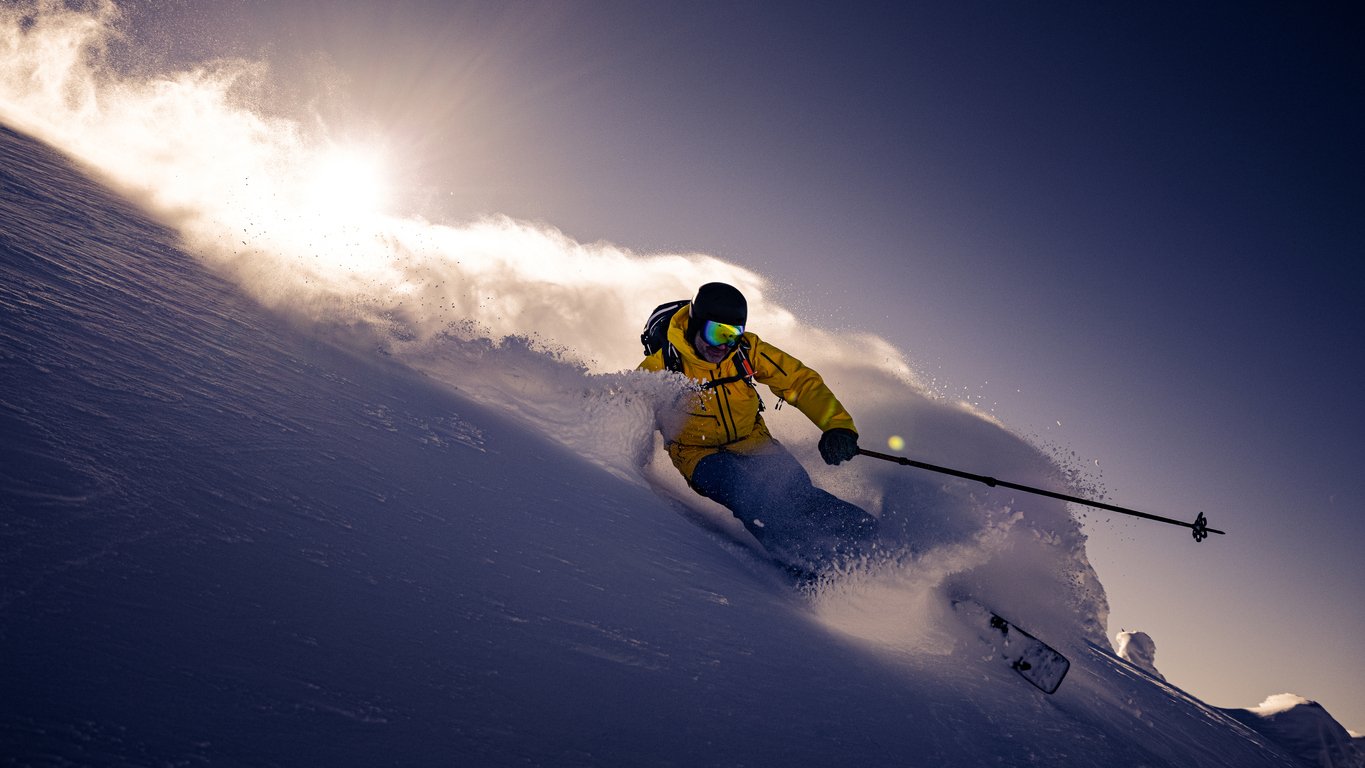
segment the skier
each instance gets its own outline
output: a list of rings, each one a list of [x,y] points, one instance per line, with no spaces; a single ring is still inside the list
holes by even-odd
[[[817,571],[864,549],[876,530],[876,519],[858,507],[814,486],[806,470],[770,433],[762,418],[763,403],[754,382],[766,385],[778,397],[796,407],[823,431],[818,448],[825,462],[833,466],[859,455],[855,423],[817,372],[745,329],[748,303],[738,288],[714,281],[701,286],[690,303],[683,302],[667,321],[667,338],[638,367],[648,371],[676,370],[698,382],[699,390],[679,400],[673,410],[659,414],[659,425],[673,464],[696,492],[727,507],[762,546],[781,563],[802,572]]]

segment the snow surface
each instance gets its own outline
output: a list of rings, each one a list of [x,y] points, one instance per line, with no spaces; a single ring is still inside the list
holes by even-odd
[[[664,376],[592,372],[571,355],[515,335],[481,336],[477,324],[422,334],[398,312],[296,313],[223,277],[243,273],[181,249],[188,237],[153,221],[37,143],[6,130],[0,136],[0,454],[0,762],[17,765],[213,764],[218,765],[1018,765],[1277,766],[1313,764],[1315,752],[1271,726],[1302,710],[1327,723],[1308,703],[1266,715],[1214,709],[1114,654],[1105,638],[1105,596],[1084,556],[1084,538],[1064,506],[859,459],[843,474],[812,465],[809,438],[792,441],[824,484],[874,509],[895,533],[891,558],[799,596],[757,558],[738,527],[686,491],[657,453],[651,414],[677,387]],[[883,407],[913,435],[992,462],[1023,482],[1056,481],[1060,470],[1036,449],[971,411],[927,397],[879,369]],[[1057,695],[1045,697],[997,662],[947,607],[950,595],[974,595],[1071,657],[1073,669]],[[779,429],[800,436],[803,417],[790,409],[770,414]],[[1345,766],[1360,753],[1348,736],[1340,753]]]

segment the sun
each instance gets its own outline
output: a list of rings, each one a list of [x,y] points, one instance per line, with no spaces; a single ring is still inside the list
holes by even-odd
[[[388,193],[383,163],[378,153],[351,147],[331,147],[319,153],[308,170],[308,186],[307,191],[309,207],[321,213],[343,219],[382,213],[388,201]]]

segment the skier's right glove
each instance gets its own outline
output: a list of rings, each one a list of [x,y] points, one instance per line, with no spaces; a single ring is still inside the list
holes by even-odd
[[[859,455],[858,439],[857,432],[844,428],[834,428],[824,432],[819,442],[818,447],[823,460],[830,465],[835,465]]]

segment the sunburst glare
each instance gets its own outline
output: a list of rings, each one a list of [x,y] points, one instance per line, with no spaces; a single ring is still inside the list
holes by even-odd
[[[378,154],[353,147],[332,147],[321,152],[311,165],[306,191],[310,208],[344,220],[350,220],[355,217],[382,213],[388,201],[388,191],[383,164]]]

